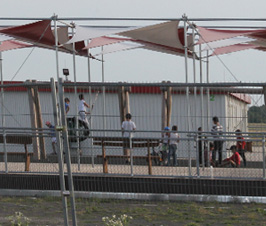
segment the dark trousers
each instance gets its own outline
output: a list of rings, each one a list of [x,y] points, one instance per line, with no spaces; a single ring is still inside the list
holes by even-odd
[[[245,150],[241,149],[239,149],[237,150],[239,154],[242,158],[243,159],[244,167],[246,167],[246,163]]]
[[[222,155],[223,141],[218,140],[214,141],[214,149],[212,153],[212,159],[214,163],[216,160],[216,153],[218,150],[218,163],[221,164],[222,160]]]

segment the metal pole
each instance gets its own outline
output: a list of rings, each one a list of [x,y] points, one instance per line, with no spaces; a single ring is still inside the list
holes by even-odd
[[[60,184],[62,201],[64,218],[64,225],[67,226],[68,226],[68,214],[67,199],[66,194],[67,196],[67,192],[65,188],[64,168],[63,158],[62,143],[60,132],[56,131],[57,147],[57,153],[59,168]],[[53,106],[53,110],[55,126],[59,125],[59,116],[57,106],[57,102],[56,87],[54,78],[52,78],[50,79],[51,83],[51,93]]]
[[[79,116],[78,108],[76,100],[77,96],[78,98],[77,91],[77,86],[75,85],[74,88],[75,95],[75,99],[74,103],[76,107],[76,114],[75,119],[76,123],[75,125],[77,141],[77,147],[76,151],[78,164],[78,169],[80,172],[80,146],[79,137],[79,133],[78,129],[79,121],[78,114]],[[77,80],[76,75],[76,65],[75,48],[75,43],[72,44],[73,56],[73,67],[74,83],[75,84],[76,84]],[[72,22],[72,36],[74,36],[74,25]]]
[[[91,83],[91,74],[90,57],[90,52],[88,48],[88,82]],[[94,167],[94,154],[92,144],[93,146],[93,138],[90,139],[90,144],[89,144],[90,146],[91,152],[92,164],[93,169]],[[89,105],[91,109],[92,109],[92,90],[90,85],[89,87]],[[89,120],[90,130],[91,136],[93,136],[92,127],[92,110],[90,112],[90,116]],[[89,40],[87,40],[87,44],[89,44]]]
[[[4,100],[4,88],[1,88],[1,95],[2,118],[3,137],[3,142],[4,156],[5,168],[5,172],[8,173],[7,155],[6,141],[6,137],[5,122],[5,117]],[[3,81],[3,77],[2,60],[3,60],[2,57],[2,53],[0,50],[0,67],[1,81],[1,85],[5,84],[4,83]],[[1,46],[1,41],[0,44]]]
[[[106,102],[105,97],[105,86],[103,86],[103,124],[104,122],[103,128],[106,129],[106,105],[105,100]],[[102,81],[104,84],[105,79],[104,76],[104,61],[103,52],[101,56],[102,58]],[[102,53],[103,51],[103,46],[101,47],[102,49]],[[105,132],[104,133],[105,135]]]
[[[188,55],[187,38],[187,18],[185,14],[183,15],[184,25],[184,41],[185,59],[185,73],[186,83],[188,83],[188,65],[187,61]],[[191,125],[190,127],[191,122],[190,113],[189,96],[189,88],[187,85],[186,90],[187,108],[187,130],[190,131],[191,129]],[[189,176],[191,176],[191,158],[190,147],[190,143],[188,140],[188,145],[189,169]]]
[[[211,127],[209,126],[210,110],[210,90],[208,86],[206,89],[207,100],[207,104],[206,117],[207,118],[206,121],[206,130],[209,130],[207,129]],[[206,81],[208,85],[209,83],[209,52],[207,49],[207,53],[206,70]],[[210,162],[209,159],[209,153],[207,156],[207,165],[208,167]],[[209,141],[205,142],[207,143],[207,147],[209,150]]]
[[[199,147],[198,142],[199,144],[198,140],[199,141],[198,135],[197,133],[195,137],[196,139],[195,138],[196,146],[196,162],[197,172],[197,176],[200,177],[199,164]]]
[[[263,149],[263,179],[265,179],[265,164],[266,166],[265,161],[265,138],[264,136],[262,141]]]
[[[204,103],[203,90],[204,92],[203,87],[200,87],[201,101],[201,123],[202,131],[204,131],[204,117],[203,119],[204,111],[204,106],[203,101]],[[201,49],[201,45],[199,45],[200,53],[199,52],[200,58],[200,82],[202,85],[203,81],[203,77],[202,73],[203,75],[202,68],[202,56]]]
[[[132,150],[133,152],[132,141],[132,132],[129,132],[129,140],[130,154],[130,164],[131,172],[131,176],[133,176],[133,155]]]
[[[76,213],[75,204],[75,200],[74,189],[72,173],[71,166],[70,152],[68,139],[68,135],[66,118],[64,106],[64,102],[63,87],[62,85],[63,81],[61,77],[59,80],[58,88],[59,98],[59,102],[61,102],[61,111],[62,116],[61,120],[62,122],[62,126],[63,130],[62,131],[64,148],[65,152],[65,158],[67,167],[68,177],[68,183],[70,195],[70,199],[72,214],[72,222],[73,226],[76,226],[77,224]]]
[[[197,87],[194,87],[194,111],[195,123],[194,121],[195,125],[195,131],[196,131],[198,126],[197,113]],[[196,82],[196,67],[195,50],[195,46],[194,46],[193,47],[193,79],[195,84]],[[193,42],[193,46],[195,41],[195,28],[194,25],[192,30]]]

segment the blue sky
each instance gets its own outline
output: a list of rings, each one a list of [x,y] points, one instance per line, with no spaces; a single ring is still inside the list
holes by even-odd
[[[123,0],[99,0],[95,1],[85,0],[52,0],[41,1],[31,0],[1,0],[0,13],[1,17],[43,17],[47,18],[51,16],[55,13],[60,17],[99,17],[111,18],[115,17],[140,18],[180,18],[184,13],[190,18],[265,18],[266,1],[227,0],[221,1],[211,0],[193,1],[189,0],[185,1],[173,0],[137,0],[133,1]],[[167,80],[178,82],[185,82],[184,58],[146,50],[137,49],[118,53],[109,54],[104,57],[105,81],[153,82]],[[246,51],[224,55],[220,57],[223,62],[240,81],[245,81],[256,82],[265,81],[266,57],[266,52],[261,52],[253,50],[246,50]],[[51,77],[56,77],[55,55],[54,51],[35,48],[27,61],[21,69],[14,80],[19,80],[23,81],[27,79],[47,80]],[[5,80],[10,80],[14,75],[25,59],[30,54],[31,49],[22,49],[5,52],[3,54],[3,72]],[[210,58],[210,75],[211,81],[234,81],[232,76],[216,57]],[[150,22],[136,21],[73,21],[80,25],[145,25]],[[78,81],[87,81],[88,77],[87,72],[87,59],[76,57]],[[59,59],[60,74],[64,67],[70,68],[70,79],[73,80],[73,71],[72,56],[60,52]],[[238,25],[265,26],[266,22],[196,22],[197,25]],[[97,61],[91,61],[91,72],[93,81],[101,81],[101,63]],[[25,24],[30,21],[5,21],[1,20],[1,24],[11,25],[18,24]],[[189,59],[189,81],[192,82],[192,63]],[[197,65],[197,80],[199,76]]]

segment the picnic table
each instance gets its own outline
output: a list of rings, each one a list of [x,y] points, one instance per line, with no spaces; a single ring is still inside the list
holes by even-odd
[[[111,158],[129,158],[129,156],[123,155],[107,155],[106,152],[106,147],[124,147],[122,148],[128,147],[128,145],[130,141],[130,139],[126,137],[108,137],[104,136],[102,137],[93,137],[93,145],[100,146],[102,147],[102,155],[98,155],[97,157],[101,157],[103,161],[103,171],[104,173],[108,173],[108,159]],[[151,153],[151,148],[157,147],[160,143],[160,139],[156,138],[133,138],[135,137],[131,138],[132,145],[132,149],[137,148],[147,148],[147,155],[135,156],[131,156],[134,158],[144,158],[148,160],[148,169],[149,175],[152,175],[152,159],[158,159],[161,157],[157,156],[152,156]]]

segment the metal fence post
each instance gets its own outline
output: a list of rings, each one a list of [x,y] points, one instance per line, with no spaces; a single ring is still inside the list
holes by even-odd
[[[263,149],[263,179],[265,179],[265,136],[264,136],[262,141]]]
[[[64,221],[64,225],[68,226],[68,211],[67,202],[65,185],[64,170],[64,166],[62,154],[63,153],[62,149],[62,145],[60,133],[59,131],[56,132],[57,146],[57,152],[59,168],[60,182],[61,194],[63,207]],[[59,123],[58,110],[57,105],[58,107],[57,100],[56,91],[56,87],[55,83],[54,78],[51,78],[51,92],[53,107],[53,112],[55,125],[56,127]]]
[[[74,189],[72,173],[71,166],[70,151],[69,146],[68,135],[68,131],[67,127],[65,111],[64,106],[64,97],[63,84],[62,86],[63,81],[61,77],[59,80],[58,89],[59,99],[61,110],[61,120],[62,122],[63,144],[65,152],[65,158],[67,166],[68,179],[68,183],[70,195],[70,199],[72,214],[72,222],[73,226],[76,226],[77,224],[76,213],[75,204],[75,200]]]
[[[133,155],[132,150],[133,152],[132,137],[132,132],[129,132],[129,143],[130,147],[129,145],[130,149],[130,164],[131,172],[131,176],[133,176]]]
[[[7,160],[7,156],[6,141],[6,133],[4,128],[3,130],[3,141],[4,155],[5,168],[5,172],[8,173],[8,167]]]
[[[196,144],[196,162],[197,172],[197,176],[200,177],[199,164],[199,149],[198,140],[199,142],[198,134],[196,134],[195,139],[194,137]]]
[[[191,152],[190,147],[191,149],[190,140],[189,138],[188,143],[188,159],[189,163],[188,161],[189,167],[188,166],[189,170],[189,177],[191,177],[192,176],[191,171],[192,166],[191,165]]]

